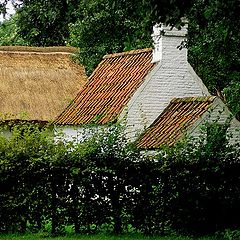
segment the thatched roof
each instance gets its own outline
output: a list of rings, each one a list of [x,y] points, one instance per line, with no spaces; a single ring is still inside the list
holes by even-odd
[[[74,48],[58,47],[44,48],[22,47],[0,47],[0,118],[13,119],[22,119],[46,121],[52,120],[62,112],[75,96],[87,80],[83,67],[73,62],[70,55],[76,50]]]

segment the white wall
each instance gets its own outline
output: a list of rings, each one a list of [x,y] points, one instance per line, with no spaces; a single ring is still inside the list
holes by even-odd
[[[230,121],[230,125],[228,129],[227,134],[230,143],[233,144],[237,142],[240,143],[240,123],[237,119],[233,117],[225,104],[218,98],[217,97],[214,101],[214,102],[207,112],[203,114],[203,115],[192,127],[191,126],[187,132],[187,135],[192,136],[190,137],[198,138],[204,134],[206,134],[206,132],[202,131],[207,122],[209,124],[213,123],[224,124]]]
[[[83,127],[79,126],[55,126],[54,128],[55,138],[58,142],[59,140],[67,142],[74,141],[79,142],[83,141],[87,138],[91,137],[94,131],[94,129],[92,128]]]
[[[71,142],[69,141],[77,142],[81,142],[88,139],[94,135],[98,133],[101,134],[104,132],[109,132],[107,131],[111,128],[108,126],[94,126],[90,125],[70,126],[63,126],[55,125],[54,130],[55,136],[55,140],[58,141]]]

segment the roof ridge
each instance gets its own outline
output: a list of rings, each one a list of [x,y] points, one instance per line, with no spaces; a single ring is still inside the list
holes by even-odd
[[[129,55],[133,55],[143,53],[152,51],[152,48],[144,48],[146,49],[141,49],[126,51],[127,52],[116,53],[108,54],[104,56],[103,55],[103,59],[105,59],[117,57]]]
[[[19,54],[38,55],[57,55],[55,54],[64,55],[70,55],[74,53],[69,52],[65,51],[67,52],[56,52],[58,51],[52,52],[41,52],[31,51],[33,52],[29,51],[1,51],[0,49],[0,54],[17,54],[21,55]]]
[[[41,53],[53,53],[57,52],[75,53],[77,52],[77,48],[69,46],[57,46],[45,47],[41,47],[23,46],[0,46],[0,51],[3,52],[22,52],[26,53],[31,52],[36,53],[34,52]]]
[[[214,96],[197,96],[193,97],[189,97],[177,98],[173,98],[171,101],[171,103],[184,102],[199,102],[210,101],[212,102],[218,97]]]

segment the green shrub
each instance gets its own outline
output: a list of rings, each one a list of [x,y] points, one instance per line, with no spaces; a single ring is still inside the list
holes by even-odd
[[[227,139],[223,133],[228,129],[217,125],[209,126],[207,139],[201,139],[197,142],[187,141],[177,144],[172,148],[162,147],[157,155],[151,156],[142,152],[125,139],[123,130],[119,126],[104,128],[95,135],[81,143],[55,141],[48,127],[29,124],[19,124],[11,126],[11,134],[0,134],[0,232],[51,231],[52,234],[63,234],[71,225],[76,233],[94,233],[107,231],[116,233],[129,232],[141,232],[147,234],[162,234],[171,231],[178,231],[194,234],[211,233],[227,229],[237,229],[240,225],[239,217],[240,211],[240,149],[238,145],[234,146],[228,144]]]

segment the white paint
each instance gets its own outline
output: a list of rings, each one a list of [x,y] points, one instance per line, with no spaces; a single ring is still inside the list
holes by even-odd
[[[169,53],[168,48],[165,42],[167,36],[168,37],[178,37],[182,39],[182,41],[185,41],[186,40],[187,30],[187,25],[183,26],[180,31],[174,27],[173,28],[162,24],[155,24],[153,27],[153,34],[151,35],[153,40],[154,49],[153,50],[152,63],[155,63],[161,61],[166,58],[166,54],[167,56],[170,52]],[[178,44],[178,45],[172,47],[176,47],[180,46],[181,42],[180,40]]]
[[[94,136],[94,135],[106,133],[112,128],[108,126],[103,125],[105,126],[82,125],[78,125],[80,126],[55,126],[54,129],[55,139],[56,141],[69,142],[73,142],[77,143],[82,142]]]
[[[214,101],[210,107],[187,131],[187,135],[197,139],[205,134],[206,136],[206,132],[203,131],[203,127],[208,123],[208,124],[212,124],[216,123],[221,124],[225,124],[229,121],[229,127],[227,131],[227,136],[229,139],[229,143],[231,144],[240,143],[240,122],[234,117],[233,117],[231,113],[225,104],[219,98],[215,98]]]
[[[56,138],[55,136],[56,141],[61,141],[68,142],[72,141],[73,142],[81,142],[92,136],[95,131],[94,131],[95,129],[91,127],[87,128],[88,127],[74,126],[55,126],[54,130],[55,134]]]

